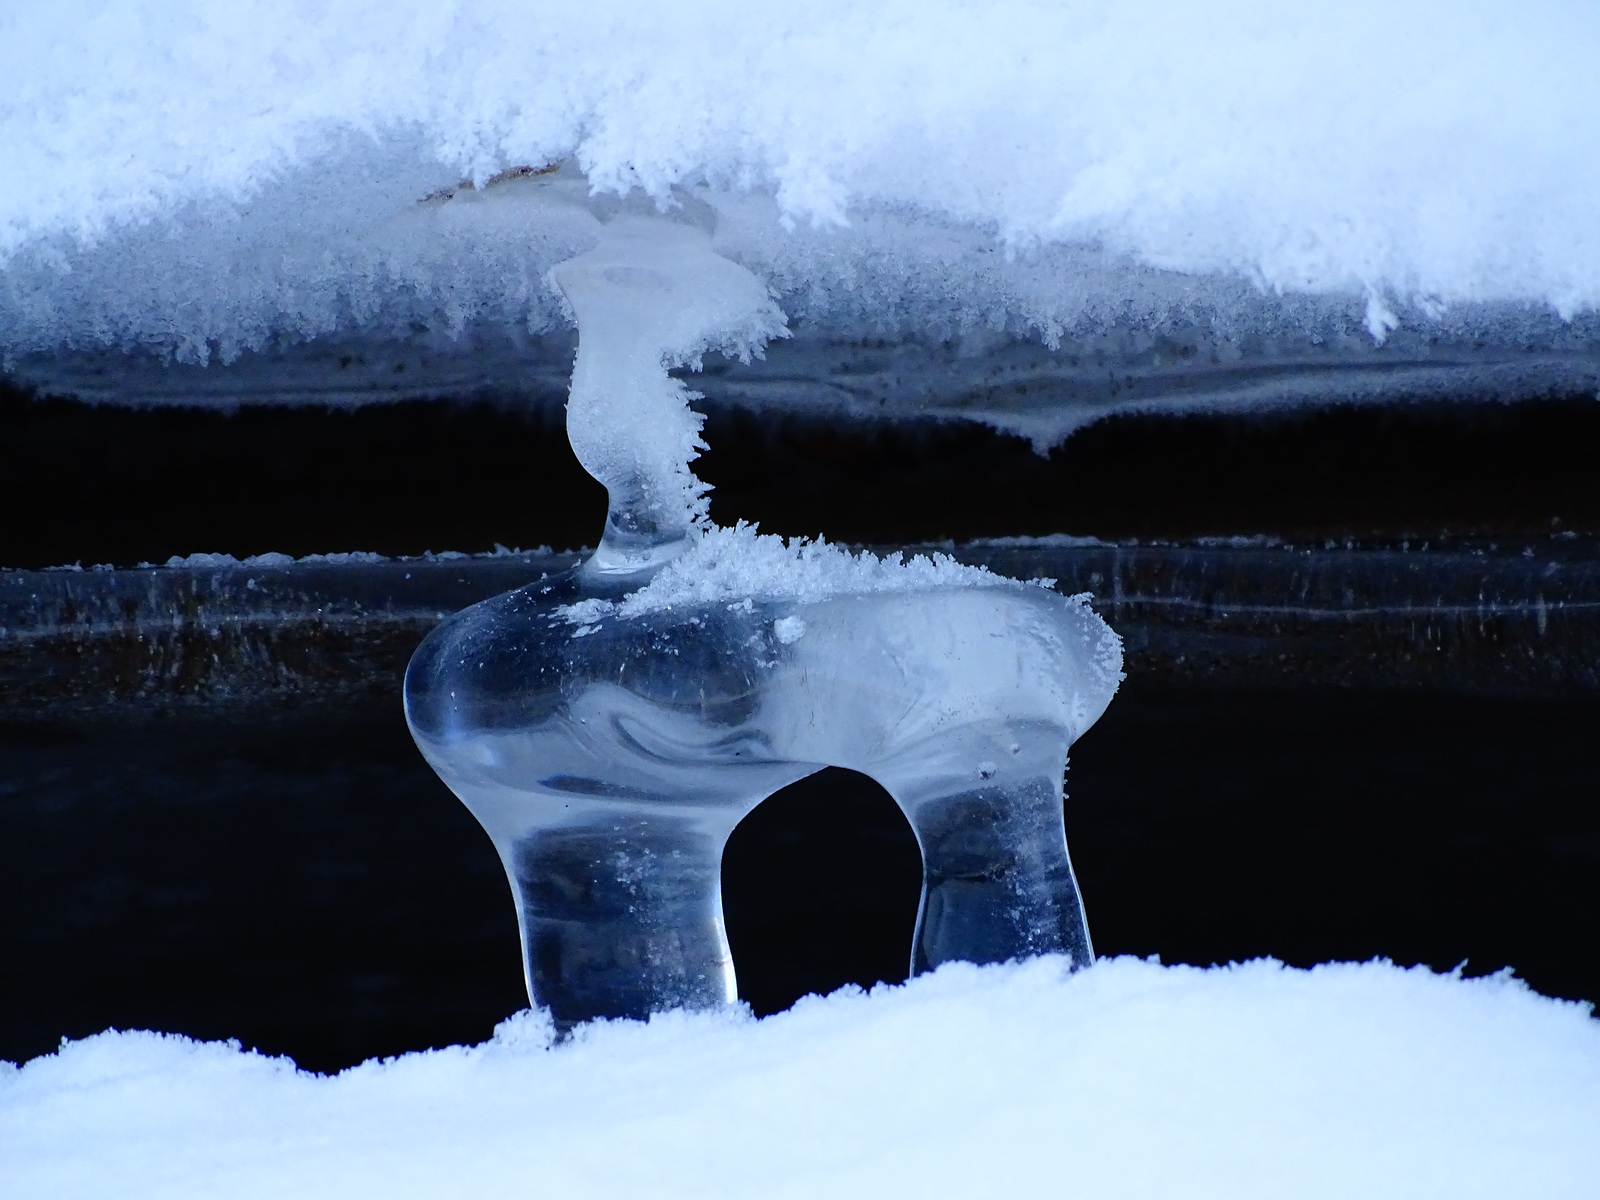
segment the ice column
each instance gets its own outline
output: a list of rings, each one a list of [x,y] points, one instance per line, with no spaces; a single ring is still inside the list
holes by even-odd
[[[771,793],[829,764],[851,768],[878,779],[908,814],[924,856],[924,885],[911,962],[917,972],[955,958],[984,963],[1055,951],[1085,965],[1093,957],[1062,826],[1062,782],[1069,746],[1106,708],[1120,678],[1120,642],[1083,601],[945,561],[878,560],[827,547],[787,547],[747,529],[717,530],[705,524],[704,491],[688,467],[701,442],[685,389],[665,372],[714,346],[748,354],[783,324],[761,282],[714,253],[704,231],[655,218],[626,217],[606,227],[598,248],[555,269],[581,328],[569,410],[569,436],[583,464],[609,488],[610,508],[601,548],[581,567],[470,607],[444,623],[418,648],[405,677],[406,718],[425,757],[486,828],[504,861],[517,904],[530,997],[565,1027],[586,1019],[728,1004],[737,996],[719,897],[721,852],[736,823]]]
[[[747,358],[772,336],[787,336],[783,315],[760,280],[711,249],[708,235],[699,228],[658,218],[624,216],[605,226],[597,247],[554,268],[553,275],[576,317],[581,334],[567,410],[568,437],[582,466],[609,489],[609,510],[601,545],[586,567],[592,575],[634,580],[678,554],[706,517],[705,488],[688,466],[701,449],[701,418],[688,407],[694,395],[667,373],[672,366],[699,365],[701,353],[711,348]]]

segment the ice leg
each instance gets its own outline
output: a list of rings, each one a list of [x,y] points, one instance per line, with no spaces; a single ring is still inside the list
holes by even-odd
[[[508,867],[519,908],[529,992],[535,1003],[547,1005],[558,1027],[563,1029],[592,1018],[640,1018],[672,1008],[714,1008],[736,1000],[732,960],[721,916],[720,859],[727,832],[667,816],[620,815],[602,810],[588,823],[535,830],[512,848]]]
[[[991,963],[1050,953],[1067,954],[1076,968],[1093,962],[1092,945],[1065,838],[1061,783],[1066,757],[1058,739],[1054,745],[1035,746],[1036,755],[1013,754],[1050,760],[1029,765],[1013,762],[1010,770],[952,776],[883,781],[905,810],[921,845],[924,863],[923,892],[913,944],[911,971],[916,975],[951,960]]]

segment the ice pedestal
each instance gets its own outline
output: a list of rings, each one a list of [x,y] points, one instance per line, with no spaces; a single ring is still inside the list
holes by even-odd
[[[407,719],[427,760],[488,830],[505,864],[519,909],[529,995],[561,1024],[734,1002],[736,990],[719,895],[721,851],[736,824],[769,794],[825,766],[850,767],[877,780],[901,806],[916,833],[924,861],[924,882],[910,968],[917,973],[954,958],[984,963],[1058,951],[1085,965],[1093,955],[1062,826],[1062,779],[1069,746],[1108,704],[1120,674],[1117,640],[1081,600],[1010,582],[820,598],[719,599],[636,612],[595,597],[582,568],[468,608],[440,627],[419,649],[406,676]]]
[[[681,220],[626,211],[601,227],[595,247],[552,270],[580,326],[568,411],[568,437],[585,468],[608,487],[610,507],[600,547],[580,568],[463,610],[428,637],[407,668],[406,714],[423,755],[488,830],[502,857],[518,903],[529,993],[559,1024],[734,1002],[737,993],[719,898],[721,850],[738,821],[772,792],[829,765],[874,777],[902,806],[921,844],[925,875],[911,970],[958,958],[983,963],[1055,951],[1086,965],[1091,948],[1064,836],[1061,785],[1069,745],[1104,710],[1120,678],[1120,643],[1084,602],[943,560],[901,563],[709,525],[703,485],[688,467],[701,445],[690,393],[667,369],[697,363],[709,347],[748,357],[786,326],[763,283],[713,250],[709,232],[687,208]]]

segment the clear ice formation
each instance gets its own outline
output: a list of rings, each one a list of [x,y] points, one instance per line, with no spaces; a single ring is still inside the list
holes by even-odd
[[[733,1004],[738,993],[719,900],[721,853],[735,825],[768,795],[828,765],[855,769],[879,781],[905,811],[921,847],[925,874],[910,967],[917,973],[954,959],[988,963],[1053,952],[1086,966],[1093,954],[1063,829],[1062,784],[1069,746],[1106,708],[1121,677],[1120,641],[1084,602],[942,558],[902,561],[709,526],[690,462],[700,443],[688,392],[665,371],[711,347],[748,355],[784,325],[761,281],[713,252],[703,229],[658,217],[621,216],[607,226],[598,246],[552,272],[580,323],[568,432],[582,463],[607,485],[611,504],[600,548],[579,567],[467,608],[438,627],[414,654],[405,682],[406,717],[422,754],[489,832],[503,860],[517,904],[529,994],[564,1029],[584,1020]]]

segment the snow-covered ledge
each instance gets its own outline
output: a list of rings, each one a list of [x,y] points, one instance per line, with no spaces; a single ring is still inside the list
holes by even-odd
[[[1600,31],[1584,6],[1541,4],[1533,11],[1360,0],[1330,11],[1249,0],[1199,8],[1165,0],[1115,4],[817,2],[793,13],[753,12],[737,0],[703,0],[624,15],[609,5],[395,4],[380,21],[345,3],[289,15],[249,2],[220,13],[196,0],[145,0],[81,20],[75,10],[33,6],[9,21],[0,51],[15,100],[0,116],[0,370],[51,391],[137,402],[354,402],[494,389],[511,396],[565,376],[569,320],[547,271],[596,245],[610,206],[713,213],[713,249],[772,286],[799,335],[764,368],[736,369],[704,390],[738,403],[968,416],[1050,444],[1106,411],[1469,395],[1501,399],[1600,390],[1600,251],[1592,234],[1600,129],[1563,115],[1600,109],[1592,62]]]

